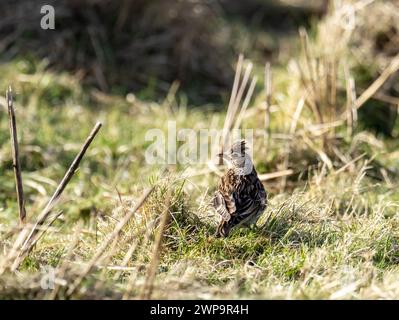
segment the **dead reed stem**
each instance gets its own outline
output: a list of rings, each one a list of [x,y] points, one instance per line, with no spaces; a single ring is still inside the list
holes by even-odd
[[[319,91],[317,87],[316,71],[314,70],[312,62],[312,58],[309,46],[309,41],[307,32],[304,28],[300,28],[299,32],[301,41],[302,49],[304,53],[305,59],[305,64],[308,71],[311,93],[312,91],[312,104],[317,117],[319,122],[323,124],[323,116],[320,107]],[[305,76],[303,72],[301,72],[303,77]],[[306,78],[304,78],[304,82],[306,83]],[[311,100],[310,96],[309,97]]]
[[[234,82],[229,104],[226,115],[224,123],[220,145],[219,152],[222,153],[228,140],[231,131],[235,125],[239,124],[241,120],[240,116],[244,114],[240,112],[239,113],[241,101],[249,80],[253,66],[251,62],[246,65],[242,80],[240,80],[243,66],[243,57],[244,56],[240,55],[238,60]],[[243,106],[241,108],[247,108],[251,98],[254,89],[256,84],[256,79],[252,80],[249,88],[246,93]],[[223,165],[223,160],[221,156],[219,159],[219,165]]]
[[[241,109],[234,126],[234,129],[239,129],[243,118],[248,107],[255,88],[257,81],[257,77],[254,77],[251,82],[250,86],[247,92]]]
[[[347,102],[346,106],[347,118],[347,123],[348,135],[351,136],[353,135],[355,125],[357,121],[357,110],[355,104],[356,98],[355,83],[353,78],[350,74],[349,68],[346,64],[345,68],[346,90]]]
[[[241,75],[243,67],[243,57],[244,56],[240,55],[238,60],[234,82],[228,107],[225,119],[220,143],[219,144],[219,153],[223,153],[225,147],[229,139],[228,139],[231,131],[234,127],[238,129],[241,123],[243,117],[252,97],[253,92],[255,88],[257,79],[255,78],[251,80],[249,87],[246,92],[243,104],[240,108],[242,98],[247,87],[248,82],[250,77],[253,66],[254,65],[250,62],[246,65],[242,80],[241,79]],[[223,158],[219,156],[219,165],[223,165]]]
[[[334,58],[331,63],[331,83],[330,100],[331,106],[332,106],[336,117],[337,105],[337,82],[338,64],[337,60]]]
[[[399,105],[399,98],[397,97],[391,96],[380,92],[376,92],[373,96],[372,98],[376,100],[377,100],[390,104],[395,105]]]
[[[340,168],[336,171],[333,173],[336,175],[344,171],[345,171],[345,169],[353,165],[353,164],[367,155],[366,153],[362,153],[362,154],[354,159],[351,160],[346,163]]]
[[[16,187],[17,199],[19,211],[19,216],[20,224],[25,223],[26,217],[26,213],[24,195],[22,179],[21,169],[19,157],[19,153],[18,138],[16,124],[15,113],[13,103],[13,97],[11,85],[6,92],[6,97],[8,109],[9,120],[9,124],[11,140],[12,155],[13,161],[13,165]]]
[[[298,103],[290,125],[289,134],[290,136],[294,136],[301,113],[305,103],[305,99],[303,96]],[[293,140],[289,140],[286,145],[285,149],[284,170],[284,171],[288,171],[289,164],[289,160],[292,146]],[[287,175],[283,175],[282,178],[280,186],[280,190],[282,193],[285,189],[287,181]]]
[[[286,169],[288,170],[284,170],[270,173],[262,174],[257,175],[262,182],[278,178],[283,177],[285,177],[294,174],[294,171],[291,169]]]
[[[36,226],[42,225],[47,218],[50,214],[54,206],[59,199],[61,195],[77,170],[81,161],[83,158],[88,148],[101,128],[102,124],[103,123],[97,122],[84,143],[81,149],[75,158],[55,191],[53,195],[40,215],[35,225],[30,234],[25,241],[23,247],[25,247],[33,236],[35,232]]]
[[[392,75],[398,71],[399,69],[399,55],[397,55],[391,62],[390,64],[375,81],[371,84],[367,90],[363,92],[361,96],[356,100],[355,105],[356,109],[358,109],[374,95],[379,89],[390,77]]]
[[[79,164],[88,148],[100,129],[102,124],[98,122],[89,135],[77,156],[75,158],[55,192],[39,216],[32,228],[26,227],[21,231],[17,238],[6,259],[5,258],[0,269],[0,274],[4,271],[7,266],[7,262],[12,261],[11,271],[15,271],[23,260],[25,256],[29,253],[35,244],[45,232],[58,217],[60,213],[56,214],[44,228],[44,230],[41,228],[50,215],[54,206],[69,182],[78,168]]]
[[[238,110],[246,87],[253,67],[253,63],[249,63],[245,69],[245,72],[240,87],[233,105],[229,110],[228,115],[229,113],[229,117],[226,118],[228,124],[227,127],[227,131],[228,133],[231,129],[234,122],[234,120]]]
[[[31,249],[49,229],[62,213],[62,211],[61,211],[49,216],[50,217],[46,220],[48,221],[46,225],[38,226],[33,225],[36,230],[30,241],[30,245],[25,247],[21,248],[18,254],[18,258],[14,261],[12,268],[12,270],[16,270],[22,261],[25,256],[29,253]]]
[[[228,128],[229,124],[228,119],[230,119],[230,114],[236,99],[237,94],[239,87],[240,80],[242,67],[243,65],[243,55],[241,54],[240,53],[237,63],[234,81],[232,90],[229,102],[225,120],[223,129],[222,134],[220,148],[220,153],[223,153],[228,132]],[[223,159],[221,156],[219,159],[219,165],[223,165]]]

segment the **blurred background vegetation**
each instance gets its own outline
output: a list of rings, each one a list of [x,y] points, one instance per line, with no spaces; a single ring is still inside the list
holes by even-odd
[[[230,91],[233,75],[233,64],[239,52],[262,63],[266,60],[280,61],[282,57],[287,61],[289,54],[288,49],[296,47],[291,42],[300,25],[310,26],[312,21],[325,13],[327,1],[261,1],[253,0],[244,2],[235,0],[225,1],[208,0],[204,1],[152,0],[119,1],[95,0],[71,1],[48,1],[56,7],[56,31],[41,30],[38,25],[42,15],[38,9],[39,1],[21,1],[14,2],[5,0],[0,7],[6,18],[2,20],[0,31],[4,38],[2,45],[2,60],[7,61],[18,57],[28,59],[47,59],[49,68],[75,73],[87,83],[107,92],[127,93],[131,91],[141,91],[143,96],[152,99],[152,95],[165,94],[173,81],[178,81],[192,103],[198,104],[214,100],[220,102]]]
[[[37,61],[45,61],[46,68],[57,71],[67,71],[88,86],[97,88],[106,93],[125,94],[133,91],[139,98],[151,100],[165,96],[173,82],[177,81],[180,87],[179,94],[186,97],[190,105],[201,105],[209,103],[223,105],[228,98],[232,83],[235,62],[239,52],[261,66],[268,60],[276,67],[285,68],[290,59],[299,53],[298,28],[305,25],[312,37],[317,33],[317,22],[328,12],[329,0],[250,0],[245,2],[237,0],[151,0],[117,0],[48,1],[56,7],[56,30],[51,31],[39,29],[38,24],[42,16],[39,9],[42,4],[38,1],[16,1],[4,0],[0,5],[0,9],[4,13],[0,28],[2,38],[0,59],[3,63],[23,59],[32,73]],[[377,1],[357,17],[356,28],[351,39],[350,48],[356,61],[353,66],[355,79],[360,91],[365,88],[398,52],[398,29],[394,4],[389,1]],[[369,102],[371,106],[364,108],[365,115],[362,119],[378,118],[378,123],[369,123],[377,130],[391,135],[396,114],[395,108],[383,107],[375,100]],[[379,95],[398,96],[398,85],[396,79],[391,79]],[[61,90],[59,95],[68,93]]]

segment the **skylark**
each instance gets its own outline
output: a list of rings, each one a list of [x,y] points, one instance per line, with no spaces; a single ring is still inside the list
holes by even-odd
[[[213,199],[213,205],[215,209],[221,216],[221,220],[217,229],[216,236],[220,236],[227,237],[231,229],[238,226],[249,227],[256,224],[259,218],[266,208],[267,204],[267,194],[263,185],[259,179],[250,156],[246,152],[245,139],[234,143],[228,151],[218,155],[226,161],[228,169],[224,176],[221,177]]]

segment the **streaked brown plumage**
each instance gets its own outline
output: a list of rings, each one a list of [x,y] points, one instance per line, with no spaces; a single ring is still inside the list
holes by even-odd
[[[255,224],[267,206],[267,194],[261,182],[258,177],[249,155],[245,151],[245,140],[234,143],[229,151],[220,155],[228,162],[229,168],[225,175],[220,179],[217,190],[213,199],[213,205],[215,209],[221,216],[221,220],[215,236],[222,236],[227,237],[231,229],[238,226],[249,226]]]

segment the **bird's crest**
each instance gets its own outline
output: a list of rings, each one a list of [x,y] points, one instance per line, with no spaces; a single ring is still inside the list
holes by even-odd
[[[242,154],[244,154],[247,149],[246,145],[246,141],[243,139],[242,139],[235,142],[231,145],[231,148],[232,152],[238,152]]]

